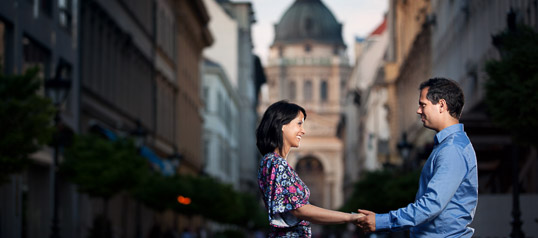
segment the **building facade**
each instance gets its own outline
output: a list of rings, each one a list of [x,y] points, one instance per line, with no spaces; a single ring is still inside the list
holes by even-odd
[[[205,105],[204,112],[204,153],[206,157],[206,163],[205,172],[223,182],[232,185],[235,189],[239,189],[240,185],[239,174],[240,163],[239,150],[239,125],[238,121],[239,115],[239,96],[235,88],[231,85],[223,68],[218,64],[207,59],[204,64],[203,73],[203,96]]]
[[[45,81],[55,77],[58,70],[62,77],[71,81],[71,90],[65,103],[61,106],[60,123],[70,131],[78,131],[78,123],[80,116],[78,104],[79,93],[78,89],[80,81],[79,74],[79,23],[75,20],[78,14],[78,1],[21,1],[9,0],[0,2],[0,65],[3,74],[7,75],[24,73],[29,68],[36,67],[40,69],[38,77]],[[54,184],[57,180],[59,189],[58,197],[65,209],[57,209],[60,219],[61,233],[62,237],[74,237],[77,233],[75,219],[77,214],[70,209],[76,206],[72,198],[77,196],[75,187],[67,183],[64,178],[56,175],[53,159],[53,148],[46,147],[31,156],[31,163],[23,173],[11,176],[10,181],[0,186],[0,237],[43,237],[48,236],[52,233],[53,202],[55,198]],[[40,90],[40,94],[44,95],[44,90]]]
[[[287,10],[275,26],[275,38],[270,50],[268,63],[265,69],[267,77],[267,94],[262,99],[262,103],[259,109],[260,115],[272,103],[284,99],[302,106],[306,109],[307,115],[305,126],[306,134],[303,138],[300,149],[291,151],[287,159],[290,164],[298,173],[311,190],[310,202],[315,205],[332,209],[338,208],[343,203],[343,195],[342,191],[343,181],[342,141],[336,135],[338,122],[342,108],[342,91],[350,72],[349,61],[346,54],[346,47],[342,39],[342,26],[321,0],[296,0]]]
[[[179,151],[184,157],[185,166],[180,168],[189,173],[199,173],[203,171],[204,162],[202,141],[203,129],[203,117],[202,113],[203,105],[201,99],[201,77],[201,69],[203,61],[202,55],[203,49],[213,43],[213,38],[208,28],[209,16],[204,4],[202,0],[193,1],[185,0],[174,1],[174,10],[176,11],[177,33],[177,53],[178,61],[176,65],[177,73],[178,90],[177,105],[177,128],[178,130],[176,135]]]
[[[432,74],[448,77],[458,82],[463,88],[465,95],[465,106],[460,120],[465,126],[465,130],[473,144],[477,155],[479,180],[479,203],[472,226],[476,229],[475,236],[479,237],[498,236],[509,236],[518,224],[513,224],[515,214],[510,202],[513,190],[513,180],[517,180],[520,185],[520,212],[521,229],[527,237],[538,236],[538,231],[535,215],[538,209],[535,203],[529,201],[536,200],[538,189],[538,164],[536,148],[526,147],[521,148],[518,156],[513,154],[514,142],[507,132],[495,126],[492,121],[485,102],[485,84],[488,80],[488,76],[485,70],[485,65],[488,60],[501,59],[500,54],[492,43],[492,36],[508,28],[507,17],[511,10],[515,14],[516,24],[524,24],[538,31],[538,7],[535,1],[522,0],[520,1],[432,1],[432,13],[435,17],[435,24],[431,30],[431,45],[432,49],[431,60]],[[515,156],[519,157],[519,178],[514,178],[513,171],[513,160]],[[493,216],[489,211],[501,208],[497,216]],[[513,120],[518,120],[515,114]]]
[[[63,1],[3,1],[0,8],[1,59],[7,74],[20,73],[31,66],[38,66],[43,69],[40,76],[45,79],[53,77],[56,68],[60,63],[64,65],[62,74],[72,80],[72,88],[61,114],[62,122],[74,132],[84,134],[96,129],[121,136],[129,136],[135,129],[144,129],[147,133],[140,152],[144,156],[159,160],[150,164],[155,168],[172,173],[176,172],[166,158],[173,154],[183,157],[178,173],[200,174],[204,165],[201,138],[202,131],[201,74],[202,50],[213,42],[207,26],[209,19],[202,0],[108,1],[95,0],[85,1],[67,0]],[[0,237],[49,237],[51,228],[54,170],[52,163],[52,149],[45,148],[32,156],[35,163],[21,175],[13,176],[12,183],[1,186],[0,205]],[[118,237],[146,237],[153,226],[158,225],[162,229],[181,229],[186,226],[199,226],[201,222],[199,217],[178,217],[170,212],[159,214],[141,205],[124,191],[108,200],[108,214],[113,234]],[[76,187],[59,176],[59,224],[61,237],[87,237],[95,219],[103,210],[104,204],[101,200],[76,192]]]
[[[445,77],[455,80],[461,85],[465,95],[465,105],[460,122],[464,124],[466,132],[472,142],[477,155],[479,182],[479,202],[473,222],[470,226],[476,229],[474,236],[481,237],[508,236],[515,227],[513,223],[514,214],[511,206],[504,202],[511,200],[512,186],[512,155],[513,141],[508,134],[494,125],[487,111],[484,86],[488,77],[485,71],[485,64],[488,60],[501,58],[499,53],[492,43],[492,36],[507,28],[506,15],[512,8],[516,15],[517,22],[525,24],[537,30],[537,7],[534,1],[389,1],[389,25],[390,39],[385,66],[386,80],[389,86],[389,109],[391,132],[390,147],[398,163],[411,168],[419,168],[422,162],[426,160],[433,147],[434,131],[424,128],[416,114],[419,94],[418,87],[421,82],[433,77]],[[534,215],[538,208],[528,201],[536,198],[536,150],[532,148],[524,148],[520,158],[519,183],[523,192],[521,196],[520,218],[523,223],[521,227],[526,236],[532,236],[537,234]],[[405,144],[409,153],[401,153]],[[496,210],[498,215],[492,216],[490,210]]]
[[[346,84],[345,99],[341,121],[340,130],[344,144],[344,151],[345,173],[344,185],[346,196],[352,193],[354,183],[358,181],[363,171],[370,171],[380,169],[382,165],[388,162],[388,141],[390,137],[390,130],[388,122],[387,103],[387,89],[384,80],[384,60],[389,40],[386,28],[387,20],[385,19],[366,39],[357,39],[355,43],[356,60],[349,79]]]
[[[253,46],[251,30],[254,19],[253,9],[251,3],[226,1],[204,0],[210,12],[211,20],[209,27],[215,36],[215,44],[204,51],[204,56],[220,66],[226,76],[224,80],[229,81],[231,88],[228,93],[222,94],[222,99],[232,102],[238,99],[237,114],[233,121],[225,122],[234,124],[233,128],[237,128],[237,133],[232,134],[237,138],[236,152],[225,156],[231,156],[234,164],[230,164],[238,174],[231,177],[238,176],[236,188],[242,191],[249,192],[257,191],[256,173],[257,167],[257,153],[254,138],[257,116],[256,109],[256,81],[258,77],[255,73],[255,57],[252,52]],[[213,139],[205,137],[203,141],[210,141]],[[222,146],[230,142],[221,141]],[[215,158],[206,157],[211,160],[215,160]],[[220,100],[219,103],[227,103]],[[209,99],[208,103],[213,102]],[[211,107],[213,105],[205,105]]]

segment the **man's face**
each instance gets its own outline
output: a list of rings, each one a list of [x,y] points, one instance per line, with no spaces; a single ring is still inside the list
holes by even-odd
[[[429,100],[427,99],[427,95],[429,88],[430,87],[425,87],[427,88],[422,89],[420,94],[418,110],[417,109],[417,114],[419,114],[424,127],[438,131],[437,127],[440,120],[440,114],[439,103],[435,105]]]

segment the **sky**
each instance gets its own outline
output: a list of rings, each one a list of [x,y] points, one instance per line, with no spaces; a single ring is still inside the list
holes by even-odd
[[[322,0],[327,7],[331,10],[337,21],[343,24],[343,38],[347,47],[347,52],[352,62],[354,61],[353,48],[353,44],[355,36],[364,37],[368,36],[381,22],[388,8],[388,0]],[[274,39],[274,24],[278,23],[283,14],[292,4],[296,0],[250,0],[253,6],[256,22],[253,26],[252,33],[255,54],[259,56],[264,66],[267,59],[269,48]]]

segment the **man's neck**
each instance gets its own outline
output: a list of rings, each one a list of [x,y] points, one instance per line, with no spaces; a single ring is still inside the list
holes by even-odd
[[[457,124],[459,124],[459,120],[455,119],[447,120],[446,123],[444,123],[440,126],[438,130],[436,130],[437,133],[450,126]]]

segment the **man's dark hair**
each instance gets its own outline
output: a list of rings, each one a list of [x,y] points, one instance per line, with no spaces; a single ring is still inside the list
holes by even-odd
[[[458,83],[453,80],[448,79],[444,78],[432,78],[420,84],[419,91],[425,88],[429,88],[426,96],[434,105],[438,103],[440,99],[444,99],[447,104],[447,108],[451,116],[459,120],[461,116],[461,114],[464,104],[464,95],[462,90]]]
[[[256,144],[259,150],[262,155],[273,152],[277,147],[282,155],[283,140],[282,126],[287,124],[297,117],[300,111],[304,114],[304,119],[306,119],[306,112],[303,108],[295,104],[284,101],[278,101],[267,108],[260,122],[256,131]]]

